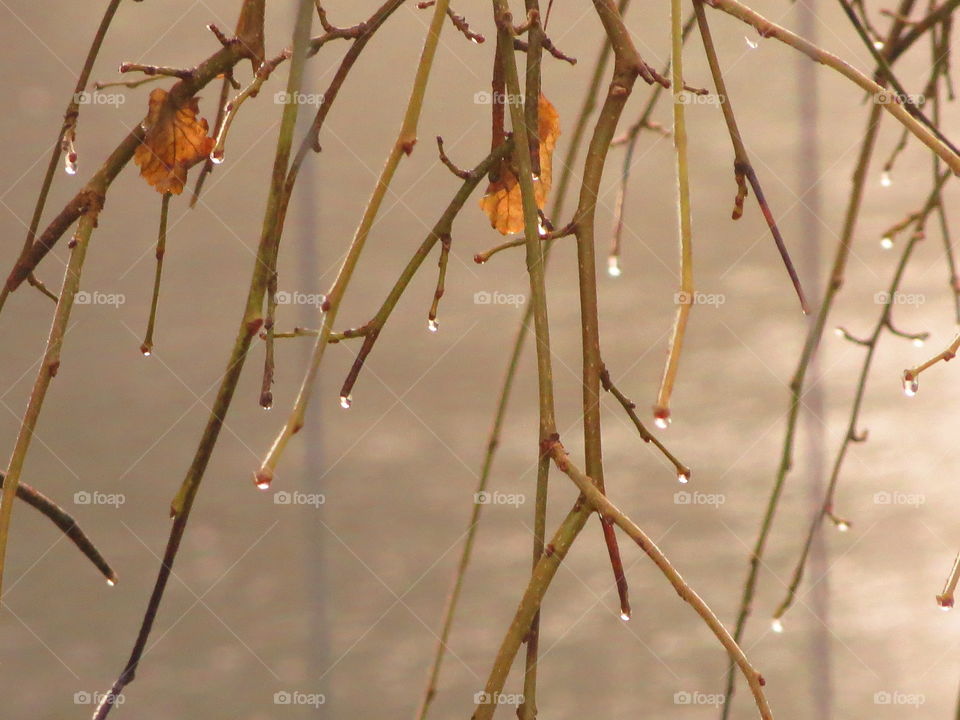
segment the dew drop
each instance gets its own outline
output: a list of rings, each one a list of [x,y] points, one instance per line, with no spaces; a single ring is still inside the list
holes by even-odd
[[[619,258],[614,255],[610,255],[608,259],[608,266],[607,268],[609,276],[613,277],[617,277],[621,276],[622,272],[619,262]]]
[[[266,490],[270,488],[270,482],[265,480],[261,480],[256,483],[256,487],[261,490]]]
[[[892,184],[892,179],[889,171],[883,171],[881,175],[880,183],[882,187],[890,187]]]
[[[848,532],[850,528],[850,524],[847,521],[841,520],[836,523],[836,527],[839,532]]]
[[[620,619],[624,621],[628,621],[632,618],[631,617],[628,613],[624,612],[620,612]]]
[[[690,479],[690,471],[686,469],[678,471],[677,477],[678,483],[684,484],[688,483]]]
[[[913,341],[913,345],[918,348],[922,348],[923,347],[925,343],[924,339],[920,338],[914,338]]]
[[[106,581],[107,585],[111,587],[115,586],[115,584],[116,584],[114,580],[110,578],[109,577]]]
[[[889,236],[884,236],[880,242],[881,248],[888,250],[893,248],[894,244],[893,239]]]
[[[873,47],[877,50],[881,50],[885,47],[885,43],[880,40],[878,40],[873,43]]]
[[[748,48],[752,49],[756,49],[758,47],[758,43],[745,36],[745,40],[748,47]]]
[[[439,328],[439,324],[436,319],[430,318],[432,319],[428,319],[428,330],[433,333],[437,332]]]
[[[774,618],[771,623],[771,630],[776,633],[781,633],[785,630],[782,621],[778,618]]]
[[[670,411],[665,408],[654,408],[654,423],[658,429],[667,429],[671,421]]]
[[[902,382],[903,392],[908,397],[913,397],[917,394],[919,387],[919,382],[917,377],[913,375],[908,371],[905,371],[903,375]]]
[[[211,153],[210,158],[211,162],[216,165],[221,165],[224,161],[224,151],[221,149],[215,150]]]
[[[352,395],[348,395],[344,396],[340,396],[339,401],[340,407],[344,409],[349,409],[352,404]]]
[[[272,473],[269,469],[262,469],[255,474],[254,479],[255,486],[261,491],[265,491],[269,489],[273,478]]]
[[[953,609],[953,598],[948,599],[941,596],[938,596],[937,600],[940,610],[944,612],[948,612]]]
[[[64,170],[69,175],[76,175],[78,171],[77,161],[78,157],[76,151],[68,151],[64,158]]]

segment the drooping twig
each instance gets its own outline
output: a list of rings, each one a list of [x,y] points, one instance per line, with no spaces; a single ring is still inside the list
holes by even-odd
[[[842,466],[851,443],[865,438],[857,430],[866,384],[881,334],[886,330],[893,330],[891,315],[905,270],[916,244],[923,239],[926,220],[936,205],[941,186],[950,176],[950,171],[945,171],[927,200],[923,209],[918,215],[910,239],[905,246],[888,289],[881,299],[885,299],[884,305],[872,332],[866,342],[867,349],[856,388],[848,426],[835,460],[822,504],[818,509],[810,523],[803,548],[795,567],[784,599],[773,614],[773,620],[782,628],[782,617],[795,601],[797,591],[802,580],[813,539],[823,520],[829,518],[841,531],[850,528],[850,522],[836,514],[834,507],[837,486]]]
[[[153,337],[159,298],[160,287],[165,250],[169,201],[171,197],[171,193],[164,193],[162,197],[161,210],[158,237],[155,253],[156,260],[155,275],[150,310],[145,337],[140,349],[144,356],[151,355],[154,343]]]
[[[66,535],[74,544],[94,565],[103,575],[109,585],[114,586],[119,578],[100,552],[80,527],[73,517],[51,499],[33,487],[21,481],[17,484],[16,497],[30,505],[44,515]],[[5,475],[0,472],[0,487],[5,482]]]
[[[800,281],[772,212],[767,202],[757,175],[751,163],[737,124],[732,105],[731,98],[727,90],[703,5],[704,0],[693,0],[698,26],[718,96],[722,99],[721,108],[734,151],[734,170],[740,189],[737,206],[734,212],[734,219],[738,218],[742,212],[742,195],[746,190],[743,182],[744,176],[753,190],[755,197],[769,228],[800,302],[803,312],[808,315],[809,309]]]
[[[951,342],[949,346],[939,353],[926,361],[914,367],[904,370],[902,377],[903,385],[905,393],[909,396],[914,396],[918,391],[920,374],[932,366],[942,361],[947,362],[955,358],[957,353],[960,352],[960,333],[956,338]]]

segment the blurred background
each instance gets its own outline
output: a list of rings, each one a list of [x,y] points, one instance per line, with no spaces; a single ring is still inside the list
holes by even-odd
[[[522,307],[474,303],[475,292],[528,293],[522,250],[507,251],[479,267],[471,257],[499,242],[474,197],[457,220],[438,334],[427,332],[426,316],[436,280],[436,254],[423,264],[367,362],[347,412],[336,401],[356,346],[329,347],[307,426],[292,443],[271,492],[256,492],[250,478],[293,401],[313,340],[279,340],[274,411],[257,407],[263,348],[255,346],[201,490],[147,653],[116,717],[303,718],[411,717],[420,700],[473,496],[503,371]],[[68,508],[117,570],[121,581],[112,589],[47,520],[22,503],[15,511],[0,632],[5,718],[84,718],[124,665],[137,630],[169,531],[168,506],[193,455],[240,319],[262,218],[281,108],[272,97],[285,85],[285,66],[235,121],[225,155],[192,211],[185,195],[173,199],[155,351],[148,360],[138,352],[149,308],[160,197],[128,166],[112,189],[90,249],[81,289],[115,298],[77,307],[23,477]],[[942,239],[933,231],[911,259],[902,289],[920,298],[895,310],[898,327],[932,333],[924,349],[885,334],[871,374],[861,420],[870,441],[851,447],[841,477],[836,510],[854,523],[848,534],[826,526],[782,635],[769,628],[845,429],[864,349],[827,333],[809,380],[795,458],[766,557],[744,647],[763,674],[776,714],[788,718],[953,717],[959,675],[960,618],[939,612],[934,601],[960,545],[956,500],[958,368],[940,365],[923,376],[918,397],[904,398],[899,373],[946,346],[955,328]],[[615,402],[604,405],[604,444],[608,493],[658,544],[731,629],[752,547],[779,459],[792,373],[808,327],[752,197],[740,222],[732,222],[732,153],[718,106],[702,104],[689,107],[697,288],[723,299],[694,309],[665,443],[694,471],[688,490],[714,495],[711,504],[679,504],[675,472],[634,430]],[[635,617],[622,623],[597,521],[592,520],[564,563],[543,605],[539,703],[542,718],[716,718],[712,695],[723,691],[726,658],[716,640],[639,549],[622,539]],[[744,139],[811,298],[818,298],[837,242],[868,106],[850,83],[725,15],[708,11]],[[297,301],[280,308],[278,328],[319,325],[316,297],[330,285],[401,120],[430,13],[409,2],[375,35],[344,86],[297,187],[282,246],[279,287]],[[489,148],[489,106],[474,101],[489,85],[494,33],[488,2],[464,0],[454,5],[488,41],[477,46],[445,26],[420,125],[420,144],[399,169],[337,322],[352,327],[368,320],[459,184],[437,161],[433,138],[442,134],[453,161],[470,168]],[[486,506],[432,717],[467,717],[529,575],[536,448],[536,370],[527,347],[489,488],[527,501]],[[4,268],[16,258],[72,86],[106,3],[0,2],[4,153],[0,199]],[[639,139],[627,202],[621,277],[600,279],[602,354],[618,386],[647,414],[659,381],[678,288],[673,154],[670,140],[648,132]],[[930,188],[930,154],[911,139],[885,188],[879,169],[901,133],[885,116],[843,289],[828,323],[866,336],[882,311],[873,297],[889,285],[899,253],[879,246],[882,231],[919,207]],[[238,3],[225,0],[122,4],[91,77],[111,82],[121,61],[187,67],[216,50],[206,23],[233,28]],[[0,374],[0,451],[9,455],[45,343],[53,305],[25,286],[0,316],[4,342]],[[573,242],[557,243],[548,283],[559,419],[565,444],[580,457],[580,331]],[[560,114],[557,173],[601,43],[602,29],[589,3],[556,2],[547,32],[579,64],[545,59],[543,88]],[[146,109],[149,87],[110,89],[124,100],[81,108],[78,175],[57,174],[44,223],[70,198]],[[755,1],[756,10],[816,40],[866,72],[874,66],[837,6],[827,3]],[[660,68],[668,57],[669,8],[662,3],[631,8],[626,20],[646,61]],[[623,150],[611,150],[598,210],[598,259],[604,261]],[[305,92],[323,93],[347,45],[330,43],[309,63]],[[293,3],[269,3],[268,56],[288,43]],[[898,76],[915,92],[926,83],[930,48],[922,42],[898,66]],[[325,2],[333,23],[348,26],[371,15],[378,0]],[[553,528],[577,496],[568,480],[553,474],[549,526]],[[712,87],[696,33],[684,59],[689,84]],[[38,271],[56,289],[67,255],[62,242]],[[650,90],[639,82],[620,129],[637,118]],[[201,114],[214,122],[217,87],[211,84],[200,97]],[[732,717],[757,714],[741,683]],[[279,503],[275,492],[299,492],[316,502]],[[942,127],[949,136],[958,115],[949,107]],[[668,104],[653,117],[669,127]],[[884,504],[876,493],[913,500]],[[505,690],[521,691],[516,671]]]

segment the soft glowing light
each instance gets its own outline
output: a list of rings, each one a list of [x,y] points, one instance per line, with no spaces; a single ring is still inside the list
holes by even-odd
[[[617,277],[621,276],[622,272],[621,268],[619,264],[619,259],[616,255],[611,255],[608,259],[608,265],[607,269],[609,276],[613,277]]]
[[[881,248],[888,250],[893,248],[894,244],[893,239],[888,236],[884,236],[880,242]]]
[[[771,630],[776,633],[781,633],[785,630],[782,621],[778,618],[774,618],[771,623]]]
[[[924,339],[920,338],[916,338],[914,339],[913,340],[913,345],[918,348],[919,348],[923,347],[925,343]]]
[[[850,525],[847,521],[841,520],[836,523],[836,527],[839,532],[846,532],[850,530]]]
[[[621,620],[625,621],[625,622],[630,620],[631,618],[629,614],[625,612],[621,612],[620,617]]]
[[[878,40],[873,43],[873,47],[877,50],[881,50],[885,47],[885,43],[880,40]]]
[[[881,175],[880,183],[882,187],[890,187],[892,184],[892,179],[890,173],[887,171],[883,171]]]
[[[351,394],[346,396],[340,396],[339,401],[340,407],[344,409],[349,409],[352,404],[352,398]]]

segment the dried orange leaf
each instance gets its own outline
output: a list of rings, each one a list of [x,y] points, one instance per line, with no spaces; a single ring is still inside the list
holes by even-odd
[[[524,224],[521,191],[518,180],[512,171],[504,165],[497,181],[490,183],[480,201],[480,207],[490,220],[492,226],[504,235],[523,231]],[[538,105],[538,131],[539,141],[540,175],[534,178],[535,197],[538,208],[543,209],[552,185],[552,157],[557,138],[560,134],[559,117],[555,108],[545,96],[541,94]]]
[[[143,141],[136,149],[134,158],[142,177],[160,193],[180,194],[183,189],[188,169],[207,158],[213,147],[214,140],[207,135],[209,125],[205,119],[197,117],[198,109],[198,98],[192,98],[180,107],[168,107],[166,103],[168,91],[158,88],[152,91],[149,97],[148,113],[144,123],[146,131]]]

